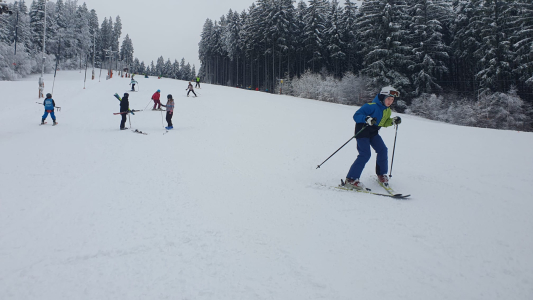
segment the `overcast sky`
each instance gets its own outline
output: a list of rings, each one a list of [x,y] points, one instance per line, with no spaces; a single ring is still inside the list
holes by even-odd
[[[200,67],[198,56],[198,46],[202,29],[206,19],[219,20],[222,15],[226,15],[229,9],[240,12],[249,8],[256,0],[193,0],[189,1],[173,0],[153,0],[143,1],[121,0],[77,0],[80,6],[84,1],[90,9],[96,9],[100,25],[105,17],[112,17],[114,22],[117,15],[120,16],[123,26],[120,40],[121,44],[127,33],[132,40],[134,48],[134,56],[148,64],[152,61],[156,62],[159,56],[163,56],[165,61],[170,58],[173,63],[175,58],[179,61],[183,58],[192,65],[195,64],[197,73]]]

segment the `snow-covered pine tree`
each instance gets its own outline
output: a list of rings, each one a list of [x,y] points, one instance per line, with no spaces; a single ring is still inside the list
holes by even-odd
[[[327,41],[325,33],[326,27],[327,10],[328,4],[326,0],[310,0],[304,18],[305,25],[303,34],[306,51],[309,57],[308,63],[309,63],[313,72],[320,71],[324,62],[326,42]]]
[[[296,58],[296,66],[295,70],[296,72],[296,76],[303,74],[308,67],[307,65],[308,57],[306,50],[306,43],[304,34],[306,25],[305,21],[305,17],[307,9],[306,3],[302,0],[297,4],[296,12],[295,25],[295,36],[294,43]]]
[[[34,54],[40,51],[42,51],[43,47],[44,23],[44,10],[45,0],[33,0],[31,5],[29,14],[30,16],[30,25],[31,35],[30,40],[31,40],[30,44],[31,48],[28,49]]]
[[[343,68],[341,66],[345,65],[346,58],[347,56],[344,50],[346,47],[343,37],[342,28],[343,28],[342,21],[342,11],[337,0],[333,0],[330,5],[327,26],[325,35],[328,41],[327,47],[328,59],[329,63],[328,64],[330,70],[334,70],[335,77],[340,78],[343,72]]]
[[[120,58],[128,68],[132,68],[133,59],[133,55],[134,51],[132,41],[129,36],[129,34],[126,34],[126,36],[123,41],[121,47],[120,54]]]
[[[149,73],[149,75],[157,75],[156,72],[156,68],[154,64],[154,61],[152,60],[149,67],[148,68],[147,73]]]
[[[358,39],[361,45],[360,54],[363,58],[363,66],[362,73],[369,78],[369,84],[376,89],[383,86],[391,85],[405,93],[410,93],[413,89],[410,79],[410,74],[407,68],[413,64],[412,55],[412,49],[408,42],[409,34],[408,28],[409,22],[409,17],[406,11],[407,5],[404,0],[371,0],[363,2],[357,17]]]
[[[184,78],[182,79],[186,81],[190,81],[194,78],[192,76],[192,72],[191,68],[190,63],[187,63],[182,71],[183,76]]]
[[[95,38],[99,35],[99,26],[98,17],[96,11],[93,9],[91,9],[89,17],[89,30],[90,38],[92,42],[89,54],[90,54],[91,58],[93,57],[93,54],[95,54],[95,58],[96,62],[95,63],[99,65],[100,63],[100,57],[96,54],[99,52],[93,53],[96,49],[97,52],[99,47],[98,43],[98,39]]]
[[[173,68],[170,59],[167,59],[167,60],[164,65],[163,73],[165,77],[170,78],[174,78]]]
[[[268,33],[273,44],[272,61],[272,90],[278,83],[283,77],[284,72],[290,77],[290,65],[291,61],[290,56],[290,50],[294,49],[293,40],[293,36],[296,30],[295,29],[296,22],[295,21],[296,14],[295,9],[291,0],[282,0],[273,2],[269,18],[271,19],[272,23]],[[286,65],[282,65],[284,57],[288,63]]]
[[[204,75],[205,79],[209,82],[208,78],[209,71],[211,67],[211,49],[209,46],[213,27],[213,23],[211,19],[206,19],[205,23],[204,23],[201,35],[201,39],[199,43],[199,59],[203,67],[206,71],[206,75]],[[177,73],[177,78],[181,80],[181,74]]]
[[[186,80],[185,68],[185,60],[183,57],[180,62],[179,67],[178,79],[182,80]]]
[[[454,0],[452,4],[456,14],[455,21],[452,26],[452,30],[453,38],[451,43],[452,57],[451,66],[450,70],[455,83],[454,89],[460,92],[473,92],[478,88],[475,84],[474,77],[478,69],[477,61],[473,53],[481,46],[482,41],[480,37],[481,36],[482,0]]]
[[[221,38],[224,50],[227,54],[229,59],[229,68],[227,68],[230,75],[230,81],[234,81],[232,74],[234,70],[234,63],[237,59],[239,54],[238,43],[238,33],[240,29],[239,18],[238,13],[234,14],[231,8],[226,16],[227,24],[223,29],[222,37]],[[238,64],[237,66],[235,69],[238,69]]]
[[[418,96],[422,93],[438,93],[442,91],[442,87],[437,81],[441,81],[448,72],[449,48],[445,43],[443,30],[444,31],[451,21],[449,19],[453,14],[448,1],[438,0],[414,0],[409,10],[411,17],[411,34],[412,46],[414,54],[414,64],[410,66],[409,70],[412,71],[412,76],[414,88],[414,96]]]
[[[11,44],[12,40],[11,33],[12,32],[10,24],[11,19],[13,19],[13,15],[10,15],[12,16],[5,14],[7,15],[1,15],[0,18],[0,43]],[[13,11],[13,5],[9,4],[8,3],[8,7],[10,11]],[[1,56],[0,59],[2,59]]]
[[[533,104],[533,2],[526,0],[518,0],[513,3],[515,7],[516,15],[513,19],[512,33],[510,39],[511,40],[514,52],[513,59],[513,72],[519,84],[518,85],[522,87],[523,93],[529,94],[528,100]]]
[[[245,53],[245,58],[248,63],[248,69],[245,73],[250,74],[245,77],[245,85],[254,86],[258,86],[259,66],[258,58],[261,52],[261,46],[259,42],[261,38],[259,30],[259,25],[256,21],[255,17],[259,16],[259,12],[254,2],[250,7],[246,18],[243,22],[243,31],[240,36],[243,43],[243,50]]]
[[[104,18],[100,28],[100,33],[97,37],[97,45],[99,45],[99,49],[96,50],[99,54],[102,64],[105,64],[107,62],[106,57],[106,53],[107,52],[103,51],[111,48],[110,40],[111,42],[112,30],[112,24],[110,24],[111,20]],[[105,65],[104,68],[106,67]]]
[[[164,73],[164,68],[165,62],[163,56],[160,56],[157,60],[155,68],[155,74],[153,75],[162,76]]]
[[[357,42],[356,37],[356,29],[355,25],[357,10],[357,6],[350,0],[345,0],[342,16],[341,28],[340,28],[342,36],[342,44],[341,51],[346,54],[346,64],[343,65],[342,72],[348,71],[354,73],[355,71],[360,69],[361,63],[362,61],[357,54],[358,50]]]
[[[120,16],[117,16],[113,27],[113,31],[111,45],[113,51],[119,51],[119,43],[120,37],[122,33],[122,25]]]
[[[174,79],[178,79],[179,77],[180,70],[179,68],[179,64],[177,60],[178,59],[175,59],[172,65],[172,71],[173,77]]]
[[[475,78],[479,81],[479,87],[481,91],[486,90],[490,90],[494,92],[506,92],[514,84],[511,73],[511,68],[513,55],[511,51],[511,45],[508,37],[513,34],[510,22],[515,13],[510,5],[506,1],[496,0],[483,1],[483,7],[481,8],[481,17],[480,21],[481,25],[480,32],[482,41],[479,48],[473,53],[479,63],[479,68]]]
[[[148,73],[147,67],[146,66],[143,60],[140,64],[138,72],[141,74]]]
[[[83,5],[77,7],[76,14],[76,26],[75,30],[77,43],[78,55],[82,63],[82,67],[87,64],[86,62],[90,49],[93,44],[91,37],[89,24],[90,14],[88,9],[85,3],[81,4]]]
[[[2,19],[7,22],[5,26],[1,26],[0,30],[5,30],[5,35],[3,38],[4,42],[9,45],[16,42],[17,44],[17,52],[24,48],[25,50],[29,49],[31,41],[31,36],[29,24],[29,20],[28,9],[24,1],[16,1],[12,4],[9,4],[10,9],[14,13],[11,15],[3,15]],[[18,16],[18,22],[16,21]]]

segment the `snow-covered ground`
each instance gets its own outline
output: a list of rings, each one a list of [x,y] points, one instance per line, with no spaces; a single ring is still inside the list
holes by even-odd
[[[187,82],[138,76],[140,92],[130,94],[130,109],[145,109],[156,89],[161,89],[163,103],[170,92],[176,100],[174,130],[165,134],[162,112],[148,110],[131,117],[131,127],[148,132],[148,136],[119,130],[119,103],[112,94],[127,92],[129,79],[89,80],[83,90],[84,74],[77,71],[58,72],[53,98],[63,111],[56,113],[59,126],[38,126],[44,108],[37,102],[37,76],[15,82],[1,82],[0,139],[0,299],[191,299],[243,300],[258,299],[366,299],[433,299],[498,299],[533,300],[533,154],[533,133],[461,127],[404,115],[398,133],[391,184],[400,192],[413,194],[407,201],[333,189],[345,175],[357,154],[354,140],[317,170],[318,165],[353,135],[355,107],[204,84],[197,98],[185,97]],[[383,192],[373,179],[374,155],[363,173],[363,181],[373,190]],[[395,132],[392,127],[380,130],[391,155]],[[51,92],[52,75],[45,75],[46,92]]]

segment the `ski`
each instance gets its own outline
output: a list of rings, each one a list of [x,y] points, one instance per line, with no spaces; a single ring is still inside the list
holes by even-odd
[[[39,126],[41,126],[47,124],[47,122],[43,122],[45,123],[40,123]]]
[[[346,188],[345,183],[341,178],[341,184],[335,188],[347,191],[352,191],[357,192],[370,194],[380,196],[398,199],[404,199],[409,197],[411,195],[393,194],[385,194],[373,192],[370,189],[366,188],[362,190]]]
[[[59,122],[55,122],[52,126],[56,126],[58,123]]]
[[[135,130],[131,130],[132,132],[141,134],[146,135],[148,135],[148,133],[140,131],[141,130],[136,129]]]
[[[376,178],[376,180],[380,186],[384,188],[389,194],[394,196],[395,195],[403,195],[397,193],[392,189],[388,183],[384,183],[380,182],[378,178]],[[408,197],[411,195],[406,195],[403,197]]]
[[[115,115],[123,114],[131,112],[133,113],[134,112],[144,111],[142,110],[131,110],[127,112],[112,113]]]

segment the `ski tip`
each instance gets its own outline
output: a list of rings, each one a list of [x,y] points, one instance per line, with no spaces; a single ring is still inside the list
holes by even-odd
[[[392,198],[399,199],[406,199],[410,197],[412,195],[407,195],[398,194],[394,195],[391,195]]]

